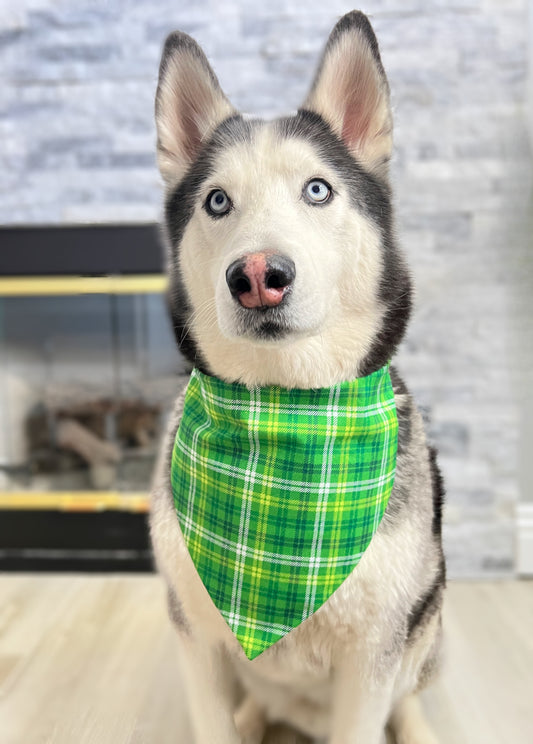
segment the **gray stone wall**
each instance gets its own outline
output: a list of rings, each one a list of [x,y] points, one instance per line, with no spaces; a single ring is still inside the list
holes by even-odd
[[[396,153],[394,167],[399,236],[409,256],[418,291],[415,315],[398,362],[429,420],[432,439],[439,447],[448,490],[445,533],[451,575],[510,574],[514,563],[514,508],[519,496],[518,476],[519,420],[528,381],[525,359],[531,324],[531,264],[526,216],[531,162],[525,113],[528,58],[528,9],[526,0],[367,0],[362,9],[372,16],[391,84],[396,118]],[[269,116],[295,109],[305,95],[324,41],[337,18],[351,7],[338,0],[305,3],[277,0],[257,4],[242,0],[220,2],[148,0],[115,1],[14,0],[0,9],[0,224],[154,221],[160,214],[161,185],[154,163],[153,100],[161,45],[168,31],[178,28],[189,32],[202,44],[233,103],[247,112]]]

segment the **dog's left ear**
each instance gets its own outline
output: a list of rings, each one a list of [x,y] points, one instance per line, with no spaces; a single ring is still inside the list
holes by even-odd
[[[390,105],[389,87],[380,57],[377,40],[368,18],[360,11],[353,11],[342,17],[333,30],[329,38],[313,85],[303,107],[321,115],[338,135],[361,165],[378,176],[386,176],[392,149],[392,119]]]
[[[178,182],[198,155],[202,146],[221,121],[236,113],[223,91],[205,55],[199,45],[187,34],[177,31],[167,36],[161,61],[155,108],[157,135],[157,155],[160,172],[167,183],[172,184]]]

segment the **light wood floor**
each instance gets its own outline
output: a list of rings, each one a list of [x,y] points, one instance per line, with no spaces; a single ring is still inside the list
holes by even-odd
[[[193,744],[186,722],[184,691],[179,678],[173,632],[167,619],[163,586],[156,576],[0,575],[0,744]],[[424,705],[442,744],[531,744],[533,740],[533,583],[513,582],[505,583],[454,583],[449,586],[445,615],[448,660],[440,681],[423,695]]]

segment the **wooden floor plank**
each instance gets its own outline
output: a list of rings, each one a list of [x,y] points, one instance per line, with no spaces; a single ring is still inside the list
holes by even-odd
[[[526,744],[533,741],[533,650],[530,643],[524,644],[523,637],[531,623],[533,616],[524,610],[533,597],[533,584],[515,582],[515,586],[505,583],[456,583],[450,585],[446,602],[444,620],[446,643],[445,664],[439,681],[423,695],[428,715],[443,744],[482,742],[486,744]]]
[[[167,617],[164,588],[159,577],[148,575],[0,575],[0,744],[188,744],[192,740],[186,717],[186,699],[179,673],[175,636]],[[530,744],[533,738],[533,582],[458,583],[448,588],[444,619],[446,642],[445,663],[439,680],[423,694],[423,705],[442,744]]]

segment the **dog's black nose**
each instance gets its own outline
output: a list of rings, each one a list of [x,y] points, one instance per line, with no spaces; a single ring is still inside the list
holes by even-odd
[[[289,258],[279,254],[254,253],[237,260],[230,264],[226,272],[226,281],[232,295],[245,308],[273,307],[280,304],[293,284],[296,274],[295,263]]]

